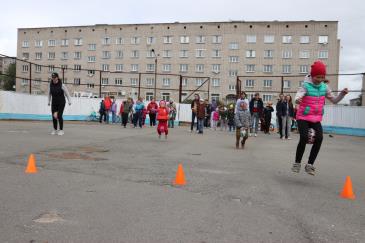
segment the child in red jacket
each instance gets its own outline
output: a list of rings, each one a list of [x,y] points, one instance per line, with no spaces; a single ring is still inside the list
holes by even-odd
[[[166,102],[163,100],[161,100],[159,104],[158,112],[157,116],[158,124],[157,131],[160,139],[162,133],[165,133],[165,139],[167,139],[168,131],[168,117],[169,111],[167,107],[166,106]]]

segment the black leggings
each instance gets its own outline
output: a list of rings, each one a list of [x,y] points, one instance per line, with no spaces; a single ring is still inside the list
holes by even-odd
[[[323,137],[323,132],[322,127],[320,122],[314,123],[308,121],[302,120],[297,120],[298,129],[300,134],[300,139],[297,147],[296,154],[296,162],[299,163],[301,162],[305,149],[306,145],[308,141],[308,131],[309,127],[314,129],[316,133],[315,138],[315,140],[311,149],[309,158],[308,163],[313,165],[319,152],[322,143]]]
[[[122,116],[122,124],[125,128],[126,127],[128,120],[129,113],[124,113],[123,111]]]
[[[63,114],[65,106],[65,103],[52,103],[51,111],[52,111],[53,126],[56,131],[57,129],[57,122],[58,120],[60,130],[63,130]],[[57,120],[54,116],[54,113],[57,112]]]

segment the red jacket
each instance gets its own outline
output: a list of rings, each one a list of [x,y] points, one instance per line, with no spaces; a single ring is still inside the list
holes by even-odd
[[[159,109],[158,107],[158,111],[157,120],[168,120],[168,116],[169,112],[167,107],[162,108],[161,106]]]
[[[104,100],[105,108],[106,110],[110,110],[112,103],[112,102],[110,98],[105,98]]]
[[[155,114],[157,112],[158,108],[158,106],[156,102],[150,102],[147,107],[147,112],[150,113]]]
[[[120,108],[120,113],[121,115],[124,111],[124,105],[122,101]]]

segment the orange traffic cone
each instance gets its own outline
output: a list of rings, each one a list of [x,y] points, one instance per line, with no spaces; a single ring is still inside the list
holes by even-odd
[[[182,165],[183,164],[179,164],[178,167],[178,169],[176,173],[176,177],[173,183],[174,185],[178,185],[183,186],[181,185],[186,185],[186,182],[184,172]]]
[[[346,179],[343,190],[340,196],[343,198],[354,200],[355,199],[355,195],[353,191],[352,184],[352,182],[350,176],[347,176]]]
[[[25,171],[25,173],[37,173],[37,170],[35,162],[35,156],[32,154],[31,153],[28,159],[28,163],[27,167]]]

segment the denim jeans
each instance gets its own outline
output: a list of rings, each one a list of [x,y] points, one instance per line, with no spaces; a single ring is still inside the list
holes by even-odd
[[[204,122],[204,118],[202,119],[198,119],[198,129],[199,133],[203,133]]]

